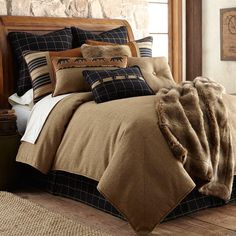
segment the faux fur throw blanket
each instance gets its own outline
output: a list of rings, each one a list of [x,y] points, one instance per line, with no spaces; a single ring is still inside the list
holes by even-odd
[[[156,107],[160,128],[175,157],[181,161],[189,174],[195,181],[201,193],[218,197],[226,201],[230,199],[234,173],[234,155],[233,157],[231,134],[228,121],[228,112],[223,102],[222,97],[224,90],[222,86],[206,78],[198,77],[193,82],[187,81],[176,87],[160,90],[156,95],[157,102]]]

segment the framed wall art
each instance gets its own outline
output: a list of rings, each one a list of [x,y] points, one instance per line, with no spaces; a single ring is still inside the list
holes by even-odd
[[[236,61],[236,8],[228,8],[226,9],[221,9],[220,12],[220,24],[221,42],[221,60],[232,61]]]

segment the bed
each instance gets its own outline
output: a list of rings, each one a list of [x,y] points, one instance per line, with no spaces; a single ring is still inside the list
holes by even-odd
[[[112,29],[121,26],[126,26],[128,30],[128,41],[134,40],[132,31],[128,23],[124,20],[100,19],[59,18],[22,17],[1,16],[0,41],[1,54],[0,81],[0,107],[4,108],[9,106],[7,101],[9,96],[15,92],[16,84],[14,80],[13,69],[13,59],[7,37],[8,32],[20,31],[31,32],[42,34],[55,30],[70,26],[75,26],[98,33]],[[46,171],[48,174],[32,173],[35,178],[34,184],[39,185],[53,194],[56,194],[78,200],[121,218],[125,219],[129,218],[123,210],[124,200],[118,205],[112,202],[112,198],[102,191],[97,190],[98,183],[102,173],[96,173],[96,177],[89,178],[89,174],[79,175],[69,171],[61,170],[59,166],[52,170]],[[170,167],[183,182],[183,192],[176,196],[178,205],[176,208],[176,202],[169,201],[168,209],[163,210],[161,214],[156,214],[155,210],[149,220],[145,217],[138,216],[133,219],[128,219],[131,224],[136,231],[149,231],[160,221],[171,219],[202,209],[209,207],[218,206],[225,202],[215,197],[205,196],[199,193],[194,187],[195,186],[180,164],[176,163],[175,165],[170,164]],[[145,106],[153,100],[149,97],[145,101],[128,99],[127,106],[124,111],[128,113],[130,106],[134,106],[138,101]],[[90,109],[94,109],[94,104],[88,97],[88,105],[84,104],[81,107],[81,112],[88,114]],[[173,185],[174,174],[169,180],[170,186],[170,194],[174,189],[178,189],[178,185]],[[231,201],[235,201],[236,197],[236,182],[235,179],[232,192]],[[164,151],[167,159],[172,157],[170,151]],[[133,114],[140,114],[137,110],[136,112],[127,114],[131,118]],[[117,107],[121,106],[120,100],[114,103]],[[163,202],[167,201],[169,196],[162,197]],[[108,111],[113,106],[104,105]],[[165,141],[161,139],[160,144],[166,146]],[[140,220],[145,223],[142,225],[136,225]],[[147,222],[151,219],[152,223],[147,227]],[[150,204],[156,204],[155,197]],[[107,174],[106,178],[113,178]],[[140,213],[144,209],[140,207]],[[141,206],[140,198],[138,201]],[[104,116],[109,115],[107,112]],[[100,190],[106,188],[101,187]],[[173,188],[171,191],[171,185]],[[129,129],[128,125],[126,128]]]

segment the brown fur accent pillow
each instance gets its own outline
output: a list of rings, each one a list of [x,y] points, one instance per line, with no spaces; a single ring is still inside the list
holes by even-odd
[[[130,48],[132,56],[133,57],[152,57],[152,50],[153,40],[152,36],[150,36],[137,40],[129,42],[126,45]],[[119,45],[117,44],[107,42],[92,40],[86,40],[86,44],[95,46],[108,45]]]
[[[90,45],[84,44],[81,46],[81,50],[83,57],[87,58],[96,57],[111,57],[122,56],[126,56],[131,57],[132,55],[132,53],[129,46],[127,45]]]
[[[86,44],[93,46],[105,46],[109,45],[113,46],[118,45],[120,44],[116,44],[107,42],[100,41],[90,40],[86,40]],[[129,42],[126,44],[125,45],[129,46],[132,56],[133,57],[140,57],[140,55],[138,47],[132,42]]]
[[[57,96],[63,94],[75,92],[84,92],[91,91],[90,87],[84,79],[82,72],[85,70],[110,70],[120,68],[125,68],[127,65],[127,57],[118,57],[100,58],[102,57],[96,58],[85,58],[77,57],[71,58],[65,57],[61,58],[57,57],[52,59],[52,63],[54,68],[55,78],[55,86],[53,96]]]

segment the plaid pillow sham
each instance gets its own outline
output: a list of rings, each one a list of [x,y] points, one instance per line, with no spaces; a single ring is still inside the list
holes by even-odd
[[[83,75],[86,81],[90,84],[94,98],[95,102],[100,103],[112,100],[131,97],[138,96],[153,95],[153,92],[145,81],[141,72],[138,66],[131,67],[114,70],[91,71],[87,70],[83,71]]]
[[[8,38],[13,50],[13,54],[15,59],[16,68],[17,90],[17,94],[20,96],[24,94],[28,90],[32,87],[32,84],[30,78],[29,72],[23,56],[23,52],[31,50],[32,51],[61,51],[73,48],[72,47],[72,34],[70,28],[66,28],[61,30],[55,31],[48,34],[42,35],[37,35],[25,32],[11,32],[8,34]]]
[[[117,28],[98,34],[94,34],[93,32],[80,29],[81,28],[71,27],[71,28],[73,36],[73,47],[79,47],[83,44],[84,44],[86,40],[91,40],[102,41],[112,43],[121,44],[125,44],[127,43],[128,35],[127,28],[124,26],[122,26]]]

